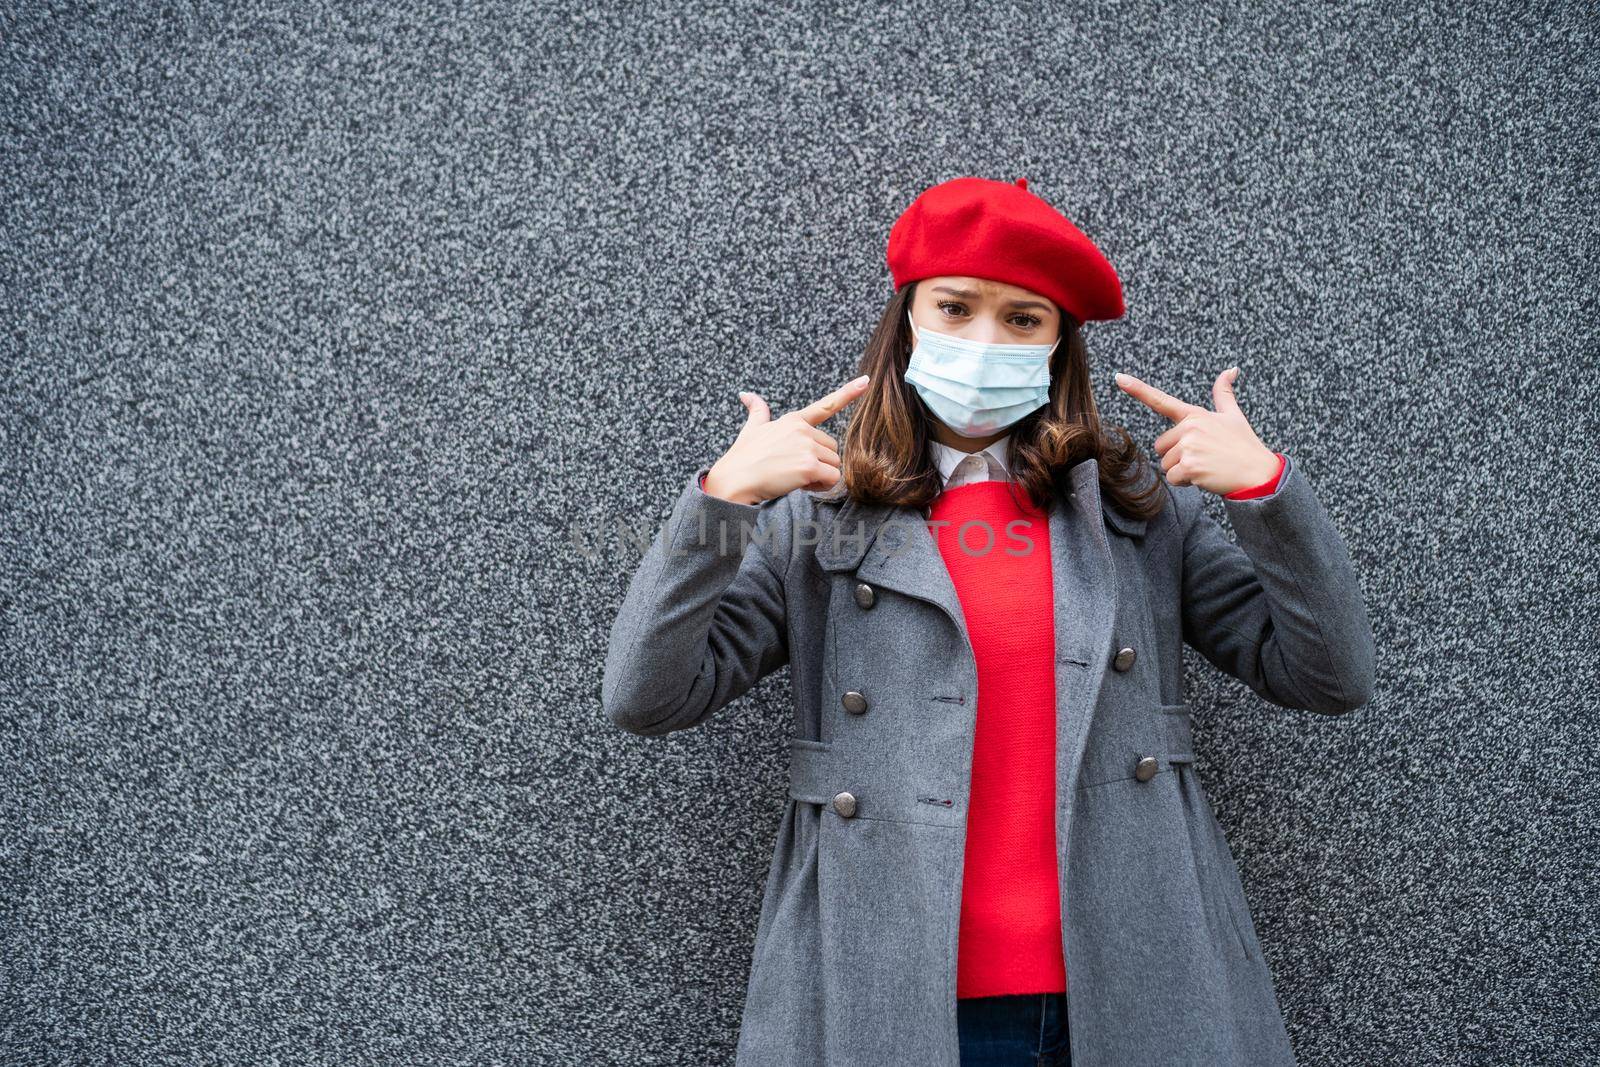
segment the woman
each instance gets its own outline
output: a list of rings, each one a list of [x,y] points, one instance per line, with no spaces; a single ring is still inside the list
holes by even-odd
[[[1215,411],[1186,403],[1123,374],[1119,386],[1175,423],[1155,440],[1159,469],[1120,428],[1115,439],[1098,422],[1080,325],[1123,315],[1121,282],[1098,248],[1020,180],[1014,184],[964,177],[925,190],[892,227],[887,255],[896,288],[853,382],[776,420],[758,395],[741,393],[749,418],[727,453],[686,480],[667,525],[645,554],[610,634],[602,702],[617,726],[650,737],[697,725],[780,666],[789,665],[795,716],[787,796],[761,908],[737,1054],[740,1066],[1120,1063],[1290,1064],[1294,1059],[1230,849],[1196,773],[1181,671],[1183,643],[1275,705],[1334,714],[1369,700],[1375,650],[1347,548],[1297,466],[1256,438],[1233,395],[1234,367],[1214,382]],[[1219,494],[1240,542],[1234,546],[1202,505],[1206,492]],[[819,426],[849,405],[844,447]]]

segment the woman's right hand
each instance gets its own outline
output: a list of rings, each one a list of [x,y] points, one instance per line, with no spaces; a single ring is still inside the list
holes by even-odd
[[[870,376],[862,375],[813,403],[773,420],[766,402],[755,392],[738,393],[749,414],[732,447],[710,467],[702,487],[706,493],[739,503],[756,504],[800,488],[821,491],[834,487],[841,475],[837,440],[818,427],[864,393]]]

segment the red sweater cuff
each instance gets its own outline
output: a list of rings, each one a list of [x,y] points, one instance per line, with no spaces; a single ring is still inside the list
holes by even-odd
[[[1286,464],[1286,457],[1282,452],[1276,454],[1279,460],[1278,469],[1271,479],[1257,486],[1242,488],[1225,494],[1225,498],[1236,500],[1249,499],[1269,495],[1276,490],[1279,481]]]

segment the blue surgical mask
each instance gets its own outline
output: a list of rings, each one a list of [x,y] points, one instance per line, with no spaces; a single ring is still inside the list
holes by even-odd
[[[905,376],[934,414],[951,429],[965,436],[982,436],[1006,428],[1048,402],[1050,382],[1049,359],[1060,339],[1048,345],[1000,344],[978,342],[918,327],[907,311],[916,339]]]

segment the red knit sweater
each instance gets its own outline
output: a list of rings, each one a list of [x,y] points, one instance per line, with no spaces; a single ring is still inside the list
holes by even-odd
[[[929,521],[962,607],[977,666],[976,718],[961,902],[957,968],[957,997],[1066,990],[1055,832],[1056,692],[1054,674],[1055,637],[1048,515],[1034,507],[1016,483],[993,479],[947,489],[931,504]]]

